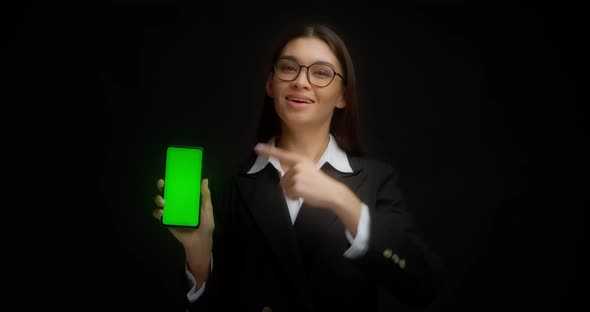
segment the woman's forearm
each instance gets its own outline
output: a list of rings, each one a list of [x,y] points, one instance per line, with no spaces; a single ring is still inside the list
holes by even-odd
[[[356,234],[361,211],[361,202],[355,194],[344,184],[340,184],[340,186],[336,192],[334,193],[335,197],[334,204],[331,206],[334,212],[345,226],[347,230],[351,233],[353,237],[356,237]]]
[[[190,246],[185,246],[185,252],[188,268],[191,273],[197,281],[197,289],[201,288],[201,287],[208,279],[210,271],[212,248],[212,238],[205,238],[193,242]]]

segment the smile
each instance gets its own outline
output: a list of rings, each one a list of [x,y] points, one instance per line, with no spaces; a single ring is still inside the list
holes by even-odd
[[[297,103],[313,104],[313,100],[305,98],[289,96],[288,97],[287,95],[286,100],[291,101]]]

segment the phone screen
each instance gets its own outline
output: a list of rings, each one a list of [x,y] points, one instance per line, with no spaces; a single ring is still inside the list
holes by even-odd
[[[179,227],[198,228],[200,220],[200,194],[203,150],[201,147],[181,146],[168,146],[166,155],[165,173],[163,195],[165,202],[163,209],[162,224],[169,227]]]

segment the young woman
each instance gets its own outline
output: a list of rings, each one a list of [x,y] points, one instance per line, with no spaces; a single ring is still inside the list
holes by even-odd
[[[376,311],[378,307],[378,286],[387,289],[403,304],[423,306],[432,302],[441,286],[444,271],[441,263],[416,233],[414,224],[405,209],[394,168],[386,163],[364,157],[357,133],[356,81],[352,61],[346,46],[336,33],[324,26],[308,26],[288,36],[279,46],[274,56],[266,83],[266,99],[258,135],[259,143],[241,169],[223,185],[221,193],[210,193],[207,179],[202,184],[202,223],[198,230],[170,230],[184,247],[186,255],[187,301],[190,309],[196,311],[229,309],[243,311]],[[159,194],[154,200],[160,208],[165,203]],[[163,210],[154,209],[154,216],[159,219]],[[159,179],[157,185],[161,191],[165,181]]]

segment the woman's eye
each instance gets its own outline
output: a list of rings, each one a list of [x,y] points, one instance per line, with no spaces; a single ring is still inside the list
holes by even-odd
[[[329,77],[330,75],[327,71],[319,70],[320,71],[315,71],[314,74],[315,76],[320,77]]]
[[[280,65],[280,70],[284,72],[295,72],[296,70],[296,68],[294,66],[290,65],[282,65],[281,67]]]

